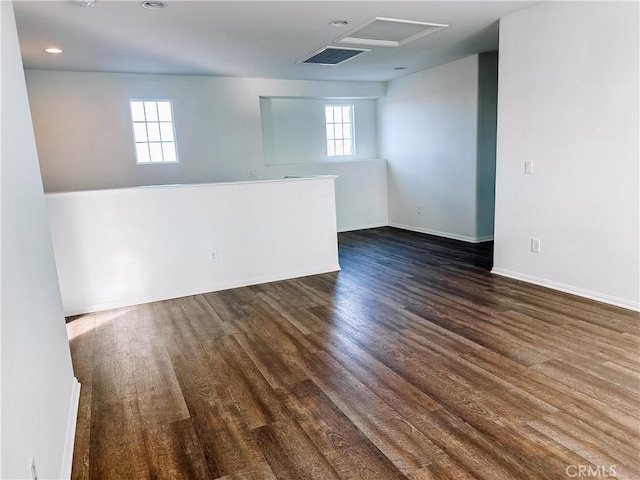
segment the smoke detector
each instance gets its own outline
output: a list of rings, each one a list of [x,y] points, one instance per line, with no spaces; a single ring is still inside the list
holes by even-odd
[[[143,8],[150,9],[161,9],[166,7],[168,5],[164,2],[160,1],[145,1],[140,4]]]

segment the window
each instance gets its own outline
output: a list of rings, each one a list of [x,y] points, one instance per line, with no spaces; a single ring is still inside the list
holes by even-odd
[[[172,105],[170,100],[131,100],[130,105],[137,164],[144,164],[173,163],[178,162],[172,111]]]
[[[336,156],[355,155],[353,117],[354,105],[325,105],[327,152],[328,157]]]

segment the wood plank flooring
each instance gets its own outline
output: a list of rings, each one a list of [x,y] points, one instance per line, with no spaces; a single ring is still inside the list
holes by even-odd
[[[346,233],[339,235],[341,272],[195,296],[69,318],[67,324],[75,373],[82,386],[72,474],[74,479],[362,479],[503,480],[589,478],[640,479],[640,314],[638,314],[489,274],[492,244],[473,245],[389,228]]]

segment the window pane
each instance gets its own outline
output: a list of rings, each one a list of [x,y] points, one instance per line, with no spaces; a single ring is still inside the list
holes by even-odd
[[[163,142],[162,147],[164,159],[165,162],[175,162],[176,160],[175,147],[175,143]]]
[[[172,141],[174,140],[172,123],[165,122],[164,123],[160,123],[160,129],[161,137],[162,141]]]
[[[332,123],[333,121],[333,107],[329,106],[326,106],[325,109],[326,123]]]
[[[349,106],[345,106],[343,107],[342,108],[342,114],[343,122],[350,122],[351,114],[350,116],[351,109]]]
[[[342,121],[342,110],[340,107],[336,107],[334,110],[334,119],[336,123],[341,123]]]
[[[163,156],[161,143],[157,142],[159,143],[150,143],[149,145],[150,155],[151,161],[152,163],[163,162]]]
[[[326,136],[327,140],[330,140],[334,139],[334,125],[332,124],[328,124],[330,125],[326,125]]]
[[[158,120],[162,121],[172,122],[171,110],[171,106],[170,102],[166,101],[157,102],[158,112]]]
[[[160,141],[160,133],[159,124],[157,123],[147,123],[148,140],[151,142],[156,141]]]
[[[134,141],[137,142],[146,142],[147,140],[147,135],[146,124],[144,123],[135,123],[133,124],[134,130]]]
[[[172,105],[170,100],[130,100],[130,105],[132,117],[132,123],[137,162],[144,163],[178,162],[177,147],[175,141],[175,134],[172,117]]]
[[[153,101],[152,102],[146,101],[144,103],[146,120],[149,121],[158,121],[157,108],[156,106],[157,102]]]
[[[136,154],[138,163],[149,163],[150,161],[148,145],[147,143],[137,143],[136,146]]]
[[[143,102],[137,101],[131,101],[130,104],[131,108],[132,120],[135,121],[145,121]]]
[[[326,128],[327,150],[328,156],[354,155],[355,150],[353,124],[353,105],[325,105]]]

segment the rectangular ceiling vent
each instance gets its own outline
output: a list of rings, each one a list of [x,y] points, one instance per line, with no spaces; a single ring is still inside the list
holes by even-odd
[[[370,49],[327,46],[302,59],[296,63],[301,64],[332,65],[337,65],[345,62],[363,53],[370,51]]]
[[[399,47],[448,27],[450,25],[388,18],[376,17],[375,19],[361,27],[351,31],[336,41],[336,43],[341,43],[367,46],[390,47]]]

